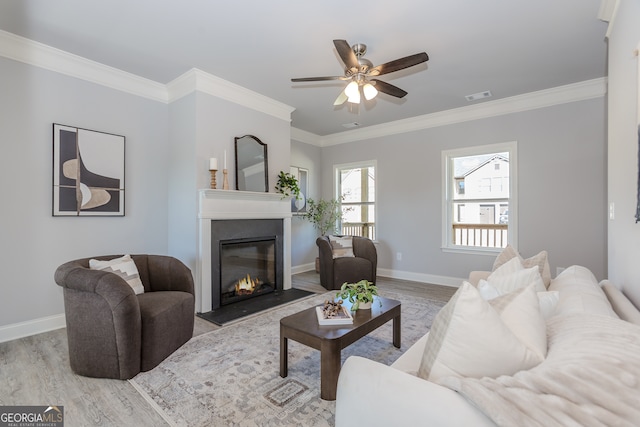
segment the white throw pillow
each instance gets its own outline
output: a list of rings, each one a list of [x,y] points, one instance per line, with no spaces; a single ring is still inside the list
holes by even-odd
[[[535,284],[535,291],[542,292],[547,290],[540,275],[537,267],[523,268],[513,271],[510,264],[520,263],[517,258],[514,258],[489,275],[486,281],[501,292],[501,294],[505,294],[520,288]],[[503,270],[504,267],[510,267],[504,271]]]
[[[512,375],[521,370],[532,368],[542,361],[546,352],[546,328],[539,311],[537,298],[532,287],[521,290],[502,302],[497,310],[481,297],[477,289],[465,281],[444,308],[438,313],[433,323],[418,372],[419,377],[433,381],[449,376],[480,378],[485,376],[495,378],[501,375]],[[508,326],[505,322],[518,322],[517,326]],[[544,349],[540,347],[544,336]]]
[[[501,276],[513,274],[523,270],[524,267],[519,257],[513,257],[496,268],[490,273],[489,277],[494,276],[494,277],[499,275]]]
[[[500,315],[501,319],[520,341],[530,350],[535,353],[538,359],[538,363],[542,362],[546,356],[547,352],[546,322],[541,312],[538,296],[533,284],[508,293],[493,299],[489,303]]]
[[[545,319],[548,319],[557,313],[557,308],[559,300],[559,291],[547,291],[545,292],[537,292],[540,308],[541,313]]]
[[[523,266],[526,268],[537,266],[545,287],[547,289],[551,281],[551,276],[550,267],[548,261],[548,255],[546,251],[542,251],[532,257],[525,259],[522,257],[514,247],[508,244],[496,258],[494,262],[492,270],[494,271],[502,265],[513,258],[519,258]]]
[[[332,249],[333,254],[333,258],[348,257],[354,257],[352,238],[352,236],[331,236],[330,234],[329,238]]]
[[[89,264],[90,269],[112,272],[124,279],[133,290],[135,294],[140,294],[144,293],[144,287],[142,283],[135,263],[128,254],[118,258],[106,261],[102,261],[94,259],[90,259]]]
[[[559,291],[536,291],[541,313],[544,319],[548,319],[556,313],[559,297]],[[489,301],[504,294],[500,290],[493,286],[485,280],[481,279],[478,284],[477,288],[482,298]]]

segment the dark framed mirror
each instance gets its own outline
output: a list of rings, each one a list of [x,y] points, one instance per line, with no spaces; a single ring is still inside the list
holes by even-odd
[[[241,137],[235,137],[235,153],[236,175],[236,189],[244,191],[265,192],[269,192],[268,179],[267,145],[252,135],[245,135]]]

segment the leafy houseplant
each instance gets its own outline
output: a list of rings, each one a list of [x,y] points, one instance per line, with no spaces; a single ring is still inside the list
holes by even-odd
[[[343,216],[340,207],[340,201],[336,199],[326,200],[322,199],[316,200],[309,198],[307,201],[307,210],[303,217],[310,221],[314,226],[323,236],[330,232],[335,233],[337,221]]]
[[[370,308],[371,304],[374,300],[374,296],[378,295],[377,287],[371,282],[365,279],[355,283],[349,283],[345,282],[341,287],[336,296],[340,298],[345,299],[352,303],[352,310],[355,311],[359,309],[361,304],[363,305],[362,309],[366,309]]]
[[[282,198],[290,197],[294,196],[296,200],[300,200],[300,189],[298,183],[298,179],[294,175],[280,171],[278,176],[278,180],[275,187],[275,191],[283,195]]]

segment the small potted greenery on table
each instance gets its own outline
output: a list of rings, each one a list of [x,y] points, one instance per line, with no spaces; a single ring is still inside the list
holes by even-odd
[[[337,297],[348,300],[352,305],[352,311],[355,311],[359,309],[370,309],[374,300],[374,296],[378,295],[377,287],[371,282],[365,279],[355,283],[349,283],[345,282],[341,287],[336,296]]]

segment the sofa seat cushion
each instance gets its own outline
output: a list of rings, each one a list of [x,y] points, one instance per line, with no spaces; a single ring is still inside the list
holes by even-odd
[[[375,277],[372,278],[372,262],[365,258],[355,257],[343,257],[334,259],[334,282],[340,287],[344,282],[355,283],[364,279],[371,281],[375,280]]]
[[[394,368],[412,375],[417,375],[418,370],[424,353],[427,341],[428,341],[429,333],[427,333],[418,340],[393,363],[390,365]]]
[[[193,336],[194,314],[193,310],[194,304],[194,297],[191,293],[176,291],[159,291],[145,293],[137,296],[139,303],[142,322],[141,331],[142,336],[141,365],[141,370],[146,371],[153,368],[178,348],[188,341]]]
[[[559,299],[556,311],[556,315],[563,315],[575,313],[588,313],[616,318],[618,317],[612,308],[605,294],[599,285],[598,281],[590,270],[582,266],[575,265],[564,269],[551,283],[549,287],[549,291],[559,291]]]

